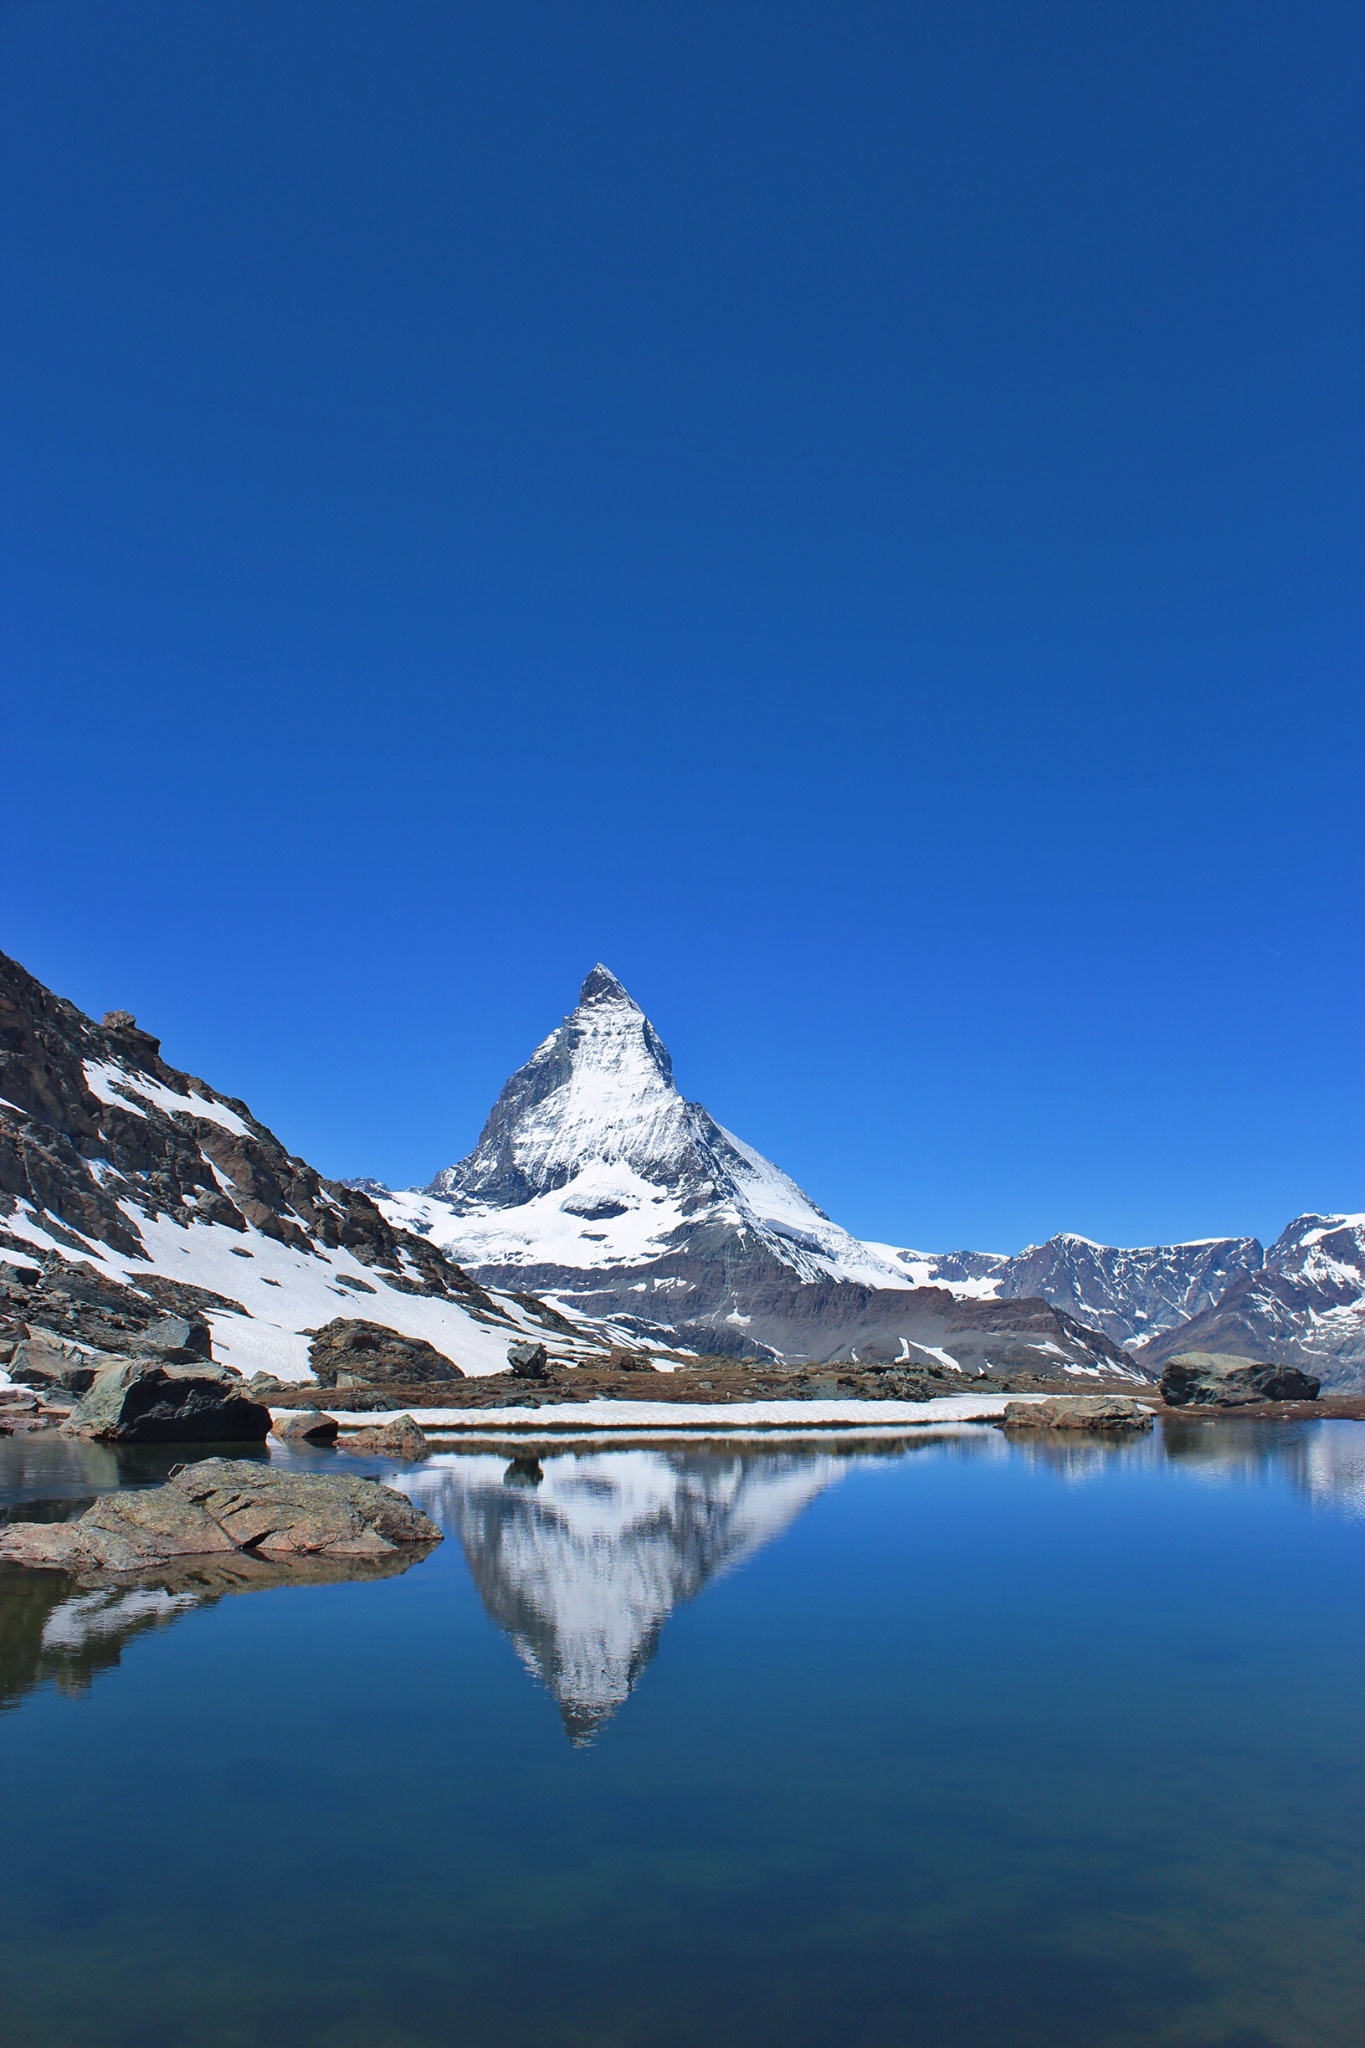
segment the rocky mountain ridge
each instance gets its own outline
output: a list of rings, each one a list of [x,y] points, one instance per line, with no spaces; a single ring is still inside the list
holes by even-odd
[[[320,1176],[253,1116],[247,1105],[165,1062],[158,1041],[122,1011],[97,1023],[0,954],[0,1363],[29,1332],[108,1353],[137,1351],[149,1326],[168,1313],[205,1318],[217,1357],[247,1375],[263,1370],[286,1380],[309,1376],[312,1332],[340,1317],[361,1315],[409,1339],[424,1340],[471,1373],[502,1370],[508,1343],[560,1322],[529,1297],[517,1303],[484,1289],[431,1241],[394,1227],[367,1194]],[[601,1349],[596,1332],[582,1349]]]

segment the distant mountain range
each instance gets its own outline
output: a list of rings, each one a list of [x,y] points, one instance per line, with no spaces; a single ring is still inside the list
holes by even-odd
[[[365,1181],[391,1222],[437,1245],[489,1286],[532,1288],[569,1313],[610,1318],[642,1339],[712,1351],[868,1361],[923,1351],[976,1368],[1117,1366],[1151,1377],[1171,1353],[1192,1347],[1287,1359],[1342,1387],[1365,1383],[1365,1216],[1300,1216],[1266,1252],[1253,1236],[1122,1250],[1067,1233],[1011,1256],[972,1251],[936,1254],[857,1239],[834,1223],[785,1173],[680,1094],[660,1035],[614,975],[599,964],[585,980],[577,1007],[505,1084],[474,1151],[421,1189],[397,1194]]]
[[[1301,1217],[1268,1249],[1241,1237],[1129,1252],[1064,1235],[1012,1257],[973,1251],[935,1255],[857,1239],[829,1219],[789,1177],[679,1093],[668,1054],[648,1019],[605,967],[588,975],[578,1005],[504,1087],[475,1150],[423,1189],[394,1194],[377,1181],[329,1181],[288,1150],[243,1102],[166,1063],[157,1040],[120,1011],[97,1024],[0,954],[0,1341],[29,1326],[104,1350],[132,1349],[139,1329],[168,1310],[205,1314],[218,1356],[244,1371],[307,1378],[312,1332],[338,1317],[360,1318],[429,1342],[471,1374],[501,1370],[510,1340],[543,1335],[569,1360],[624,1341],[681,1352],[810,1360],[907,1361],[978,1371],[1154,1376],[1164,1358],[1187,1347],[1288,1360],[1343,1388],[1365,1384],[1365,1217]]]

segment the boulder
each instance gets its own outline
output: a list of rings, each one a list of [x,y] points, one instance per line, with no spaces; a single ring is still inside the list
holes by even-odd
[[[1114,1433],[1137,1433],[1153,1427],[1152,1410],[1130,1397],[1096,1395],[1092,1396],[1059,1396],[1035,1402],[1008,1402],[999,1425],[1005,1429],[1087,1430]]]
[[[33,1334],[17,1343],[7,1364],[10,1378],[13,1382],[44,1390],[60,1388],[79,1395],[88,1391],[100,1366],[108,1361],[104,1354],[92,1354],[71,1343],[43,1334]]]
[[[161,1567],[173,1559],[239,1553],[279,1561],[320,1557],[366,1559],[387,1557],[404,1547],[441,1541],[441,1530],[403,1495],[373,1481],[342,1476],[284,1472],[265,1463],[215,1458],[174,1467],[165,1486],[106,1495],[75,1520],[63,1523],[13,1524],[0,1529],[0,1562],[78,1572],[129,1572]]]
[[[248,1397],[240,1380],[209,1361],[190,1366],[136,1359],[108,1364],[101,1369],[64,1428],[68,1434],[105,1441],[133,1443],[221,1443],[262,1442],[270,1429],[270,1409]]]
[[[212,1358],[211,1334],[208,1325],[200,1318],[189,1318],[171,1315],[159,1320],[140,1333],[137,1340],[138,1349],[159,1357],[170,1363],[190,1364]]]
[[[412,1416],[405,1414],[388,1423],[347,1433],[339,1448],[349,1451],[411,1459],[424,1458],[430,1451],[430,1442]]]
[[[389,1385],[412,1386],[453,1382],[465,1377],[460,1368],[425,1340],[401,1336],[391,1329],[362,1319],[336,1318],[312,1335],[310,1350],[311,1363],[318,1382],[325,1387]]]
[[[548,1374],[548,1353],[544,1343],[523,1341],[512,1344],[508,1350],[507,1357],[509,1369],[515,1377],[532,1380],[544,1380]]]
[[[333,1444],[337,1438],[339,1425],[333,1417],[313,1409],[299,1409],[285,1412],[272,1418],[271,1433],[283,1444],[305,1444],[319,1446]]]
[[[1238,1355],[1189,1352],[1170,1358],[1163,1369],[1160,1386],[1163,1398],[1169,1406],[1182,1407],[1187,1405],[1233,1407],[1271,1401],[1314,1401],[1319,1395],[1321,1380],[1292,1366],[1256,1361]]]

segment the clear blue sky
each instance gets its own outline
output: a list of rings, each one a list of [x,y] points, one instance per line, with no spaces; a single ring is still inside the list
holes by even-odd
[[[655,1017],[684,1087],[860,1233],[928,1246],[1013,1247],[1065,1227],[1123,1242],[1279,1227],[1300,1208],[1362,1207],[1362,434],[1365,10],[1358,4],[1056,0],[526,5],[517,0],[13,0],[0,11],[4,948],[88,1009],[133,1008],[176,1062],[239,1094],[323,1170],[422,1179],[470,1146],[492,1097],[604,958]]]

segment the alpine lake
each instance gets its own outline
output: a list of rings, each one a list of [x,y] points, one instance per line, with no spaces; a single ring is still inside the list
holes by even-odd
[[[156,1583],[81,1585],[52,1572],[0,1572],[0,2038],[7,2048],[741,2048],[1361,2048],[1365,2022],[1365,1423],[1167,1419],[1138,1441],[1014,1441],[982,1425],[871,1436],[622,1444],[481,1440],[406,1466],[334,1452],[270,1453],[290,1467],[370,1471],[408,1492],[446,1531],[438,1549],[389,1575],[238,1589],[206,1569]],[[187,1452],[121,1452],[39,1434],[0,1441],[0,1515],[60,1520],[110,1488],[156,1484]]]

